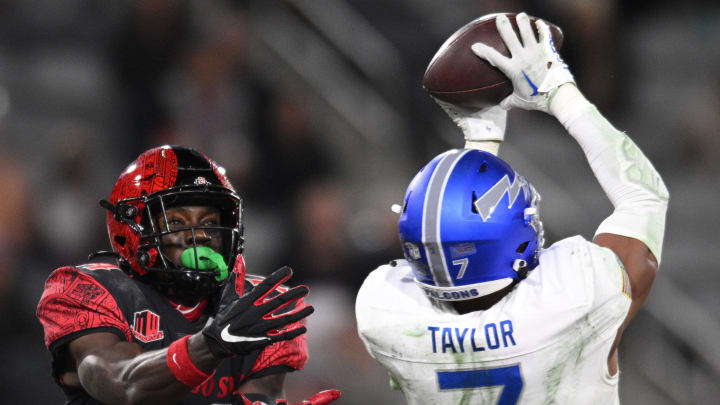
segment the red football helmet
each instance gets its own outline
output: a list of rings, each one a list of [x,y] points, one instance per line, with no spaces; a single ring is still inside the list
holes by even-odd
[[[108,232],[113,251],[119,255],[121,266],[132,276],[147,282],[174,301],[186,304],[193,304],[203,297],[213,294],[224,280],[218,280],[216,272],[211,269],[189,268],[173,263],[163,251],[162,236],[177,232],[192,232],[193,246],[195,242],[195,232],[202,229],[222,240],[222,257],[231,270],[242,251],[243,240],[242,217],[242,201],[226,177],[222,168],[202,153],[186,147],[168,145],[147,150],[131,163],[119,177],[111,192],[110,201],[102,200],[101,205],[107,209],[106,221]],[[167,223],[166,208],[189,205],[212,206],[220,211],[221,220],[219,225],[176,228],[171,228]],[[162,228],[158,222],[164,220],[166,225]]]

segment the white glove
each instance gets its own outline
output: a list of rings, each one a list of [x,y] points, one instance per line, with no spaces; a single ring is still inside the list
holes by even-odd
[[[508,59],[493,48],[481,43],[476,43],[471,46],[474,53],[502,71],[513,83],[514,92],[500,103],[502,107],[508,109],[515,107],[530,110],[549,112],[549,102],[555,90],[561,85],[567,83],[574,83],[574,79],[568,68],[554,47],[550,28],[544,21],[537,19],[536,24],[539,35],[539,42],[535,37],[527,14],[519,13],[516,18],[522,42],[518,38],[508,18],[502,14],[496,17],[496,26],[512,57]]]
[[[479,110],[474,110],[462,107],[446,102],[433,98],[459,127],[462,131],[466,141],[465,148],[484,150],[493,154],[497,155],[499,144],[503,141],[506,127],[507,114],[507,110],[499,106],[494,106]]]

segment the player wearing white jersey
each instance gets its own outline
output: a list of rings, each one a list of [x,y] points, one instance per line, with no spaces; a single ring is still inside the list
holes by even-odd
[[[358,297],[358,323],[367,348],[379,362],[385,366],[403,389],[409,404],[443,404],[588,403],[595,398],[612,398],[617,384],[617,374],[611,377],[605,367],[613,340],[630,307],[630,299],[623,291],[625,274],[613,253],[576,236],[556,243],[539,254],[539,265],[509,293],[489,309],[461,314],[438,310],[415,283],[411,266],[404,260],[380,267],[368,277]]]
[[[503,71],[513,81],[514,93],[495,108],[472,112],[441,103],[464,131],[467,149],[446,151],[429,162],[410,183],[400,212],[399,233],[406,260],[397,260],[370,273],[357,296],[356,309],[359,334],[371,355],[388,369],[393,384],[400,388],[409,404],[618,404],[617,348],[622,332],[646,299],[659,265],[669,195],[661,178],[639,148],[623,133],[617,130],[578,92],[571,74],[551,44],[548,26],[538,20],[539,39],[534,38],[528,17],[523,12],[517,16],[522,44],[504,16],[496,17],[497,27],[513,57],[507,58],[480,43],[472,46],[475,53]],[[531,184],[495,155],[504,136],[506,109],[514,107],[543,111],[555,116],[580,144],[595,175],[614,206],[614,212],[600,225],[592,242],[578,236],[566,238],[543,250],[543,232],[538,210],[539,196]]]

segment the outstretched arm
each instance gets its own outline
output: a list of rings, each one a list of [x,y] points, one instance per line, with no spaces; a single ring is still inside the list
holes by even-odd
[[[517,37],[506,17],[502,15],[496,18],[496,26],[512,55],[509,59],[484,44],[473,44],[473,51],[501,70],[513,81],[514,93],[500,104],[507,108],[516,107],[547,112],[555,116],[582,148],[595,175],[616,209],[597,229],[594,243],[609,248],[620,258],[630,279],[633,300],[628,316],[619,331],[609,359],[611,372],[616,366],[615,351],[624,327],[639,309],[647,297],[660,261],[669,194],[660,176],[649,161],[627,135],[613,127],[578,90],[567,66],[560,57],[553,45],[549,27],[541,20],[537,20],[538,39],[534,35],[528,16],[522,12],[516,18],[521,38]]]
[[[94,333],[77,338],[69,344],[70,355],[75,362],[79,383],[94,398],[108,404],[174,404],[193,388],[209,378],[222,359],[235,355],[244,355],[278,341],[293,339],[307,330],[297,322],[312,313],[313,309],[309,306],[300,307],[281,314],[275,312],[294,304],[309,292],[306,286],[295,287],[268,300],[267,296],[292,275],[290,268],[283,268],[273,273],[246,295],[240,296],[236,290],[235,273],[226,283],[215,318],[201,331],[173,342],[168,348],[144,352],[138,344],[122,341],[113,333]]]
[[[610,248],[621,258],[632,280],[633,275],[629,267],[653,267],[655,272],[660,261],[664,235],[665,219],[669,197],[668,191],[659,174],[633,141],[624,133],[615,129],[579,91],[573,84],[567,84],[560,88],[550,105],[550,110],[581,146],[596,177],[615,208],[614,212],[602,222],[596,232],[595,242]],[[625,241],[629,238],[642,242],[642,246],[632,249]],[[608,235],[617,235],[623,238],[616,238]],[[649,261],[655,264],[640,264]]]
[[[581,146],[595,175],[614,206],[614,212],[600,224],[594,239],[595,244],[612,249],[623,264],[629,277],[632,291],[632,302],[628,316],[620,329],[610,354],[610,372],[617,370],[616,348],[624,329],[645,302],[657,272],[661,256],[669,194],[667,189],[659,174],[633,141],[624,133],[615,129],[579,91],[572,83],[561,86],[550,105],[550,110]]]
[[[114,333],[94,333],[78,338],[69,344],[70,355],[77,361],[77,372],[80,384],[94,398],[109,404],[173,404],[183,398],[192,388],[180,382],[170,370],[166,362],[167,349],[143,352],[140,346],[134,343],[121,341]],[[197,333],[188,340],[188,351],[194,364],[205,373],[209,374],[221,363],[209,351],[201,335]]]

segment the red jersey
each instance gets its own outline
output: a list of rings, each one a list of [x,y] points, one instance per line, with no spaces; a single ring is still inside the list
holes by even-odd
[[[101,263],[63,267],[54,271],[46,282],[44,291],[37,308],[37,315],[44,328],[45,343],[53,357],[52,367],[54,377],[67,396],[69,404],[101,404],[92,398],[80,387],[73,387],[63,384],[61,377],[63,373],[70,371],[65,368],[68,344],[78,337],[92,333],[105,332],[114,333],[122,340],[139,344],[146,351],[164,348],[177,339],[201,331],[212,312],[214,305],[207,305],[200,317],[195,310],[192,316],[187,316],[149,285],[130,277],[114,265]],[[267,375],[303,369],[308,357],[306,338],[304,334],[294,339],[275,343],[249,355],[232,357],[221,363],[213,377],[191,391],[181,403],[189,405],[230,403],[233,391],[246,380]],[[249,275],[244,291],[252,289],[262,278]],[[303,305],[302,299],[296,305]]]

